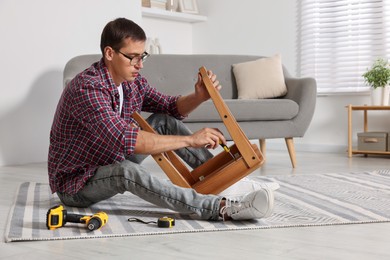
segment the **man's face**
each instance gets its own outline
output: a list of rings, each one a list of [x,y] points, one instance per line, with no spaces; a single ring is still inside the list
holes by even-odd
[[[124,44],[122,48],[117,51],[114,50],[110,47],[106,47],[105,56],[108,69],[114,81],[117,86],[124,81],[132,81],[138,76],[139,72],[143,67],[143,61],[139,58],[143,55],[145,48],[145,41],[134,41],[130,38],[124,39]],[[131,58],[132,60],[128,59]]]

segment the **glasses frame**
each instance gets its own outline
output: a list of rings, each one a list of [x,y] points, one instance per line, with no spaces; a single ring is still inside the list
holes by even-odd
[[[139,61],[145,62],[145,60],[151,55],[146,51],[141,54],[142,55],[137,55],[133,57],[131,57],[125,54],[118,50],[116,51],[121,54],[126,58],[130,60],[130,65],[134,66],[139,64],[141,62]],[[135,61],[137,62],[134,62],[133,60],[136,59]]]

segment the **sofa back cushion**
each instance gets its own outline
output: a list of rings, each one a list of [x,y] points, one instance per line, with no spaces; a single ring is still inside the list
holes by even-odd
[[[236,99],[238,95],[235,80],[232,69],[232,65],[238,63],[256,60],[263,57],[259,56],[241,55],[188,55],[160,54],[158,55],[151,55],[144,64],[144,68],[141,71],[141,75],[145,76],[150,85],[167,94],[176,95],[185,95],[194,91],[194,85],[197,80],[197,72],[201,66],[205,66],[208,70],[212,70],[217,76],[219,81],[222,86],[221,94],[224,99]],[[64,71],[64,86],[79,73],[101,58],[101,54],[90,54],[77,56],[71,59],[66,65]],[[283,67],[284,76],[289,75],[287,71]]]
[[[219,81],[222,86],[221,95],[224,99],[236,99],[238,95],[237,90],[236,81],[233,74],[232,65],[238,63],[256,60],[263,57],[259,56],[237,55],[179,55],[162,54],[158,55],[151,55],[145,63],[141,74],[146,77],[151,85],[161,90],[165,93],[175,95],[180,94],[184,95],[194,91],[194,85],[197,80],[197,72],[201,66],[205,66],[207,70],[212,70],[217,76]]]

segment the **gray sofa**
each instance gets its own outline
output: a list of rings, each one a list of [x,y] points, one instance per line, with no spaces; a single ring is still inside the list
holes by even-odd
[[[292,164],[295,168],[296,162],[293,138],[298,137],[303,137],[311,121],[314,112],[316,100],[316,81],[311,78],[293,78],[283,66],[283,72],[288,91],[286,95],[280,98],[266,99],[237,99],[237,89],[232,69],[232,64],[259,59],[262,56],[230,55],[174,55],[163,54],[159,55],[152,55],[145,63],[141,74],[145,76],[150,84],[165,93],[175,95],[193,92],[199,67],[204,66],[216,74],[222,86],[221,94],[234,116],[249,139],[259,140],[262,153],[265,157],[266,139],[275,138],[284,138],[286,142]],[[215,127],[220,129],[229,140],[229,135],[220,119],[212,101],[207,101],[198,108],[184,121],[189,128],[194,131],[204,127]],[[66,65],[64,71],[64,86],[78,73],[100,59],[101,55],[96,54],[73,57]]]

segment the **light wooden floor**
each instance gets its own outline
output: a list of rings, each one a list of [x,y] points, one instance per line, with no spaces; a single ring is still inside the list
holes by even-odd
[[[128,259],[312,259],[390,259],[390,223],[378,224],[349,225],[322,227],[269,229],[265,230],[221,232],[179,234],[171,235],[142,236],[138,237],[38,242],[24,242],[4,243],[4,230],[10,207],[13,202],[16,190],[20,183],[26,181],[47,182],[46,164],[42,163],[21,166],[5,167],[0,167],[0,228],[1,232],[0,253],[0,259],[105,259],[109,258]],[[390,168],[390,157],[368,157],[356,156],[350,159],[344,154],[316,153],[297,153],[298,166],[294,171],[291,168],[287,152],[281,151],[269,151],[267,155],[267,162],[255,175],[317,174],[335,172],[359,172],[369,170]],[[153,161],[148,159],[146,163],[151,170],[159,171]]]

